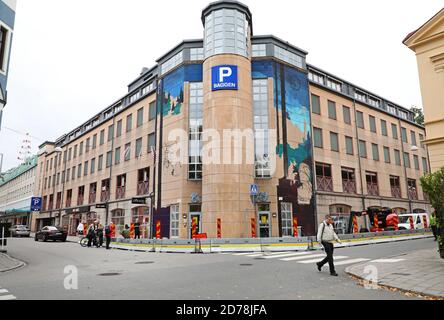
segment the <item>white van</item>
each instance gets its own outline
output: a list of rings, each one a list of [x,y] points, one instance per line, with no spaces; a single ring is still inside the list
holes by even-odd
[[[426,217],[427,221],[427,228],[430,228],[430,217],[428,213],[414,213],[412,214],[403,214],[399,215],[399,229],[402,230],[411,230],[410,219],[410,217],[413,217],[414,227],[415,230],[420,230],[425,229],[424,222],[424,217]]]

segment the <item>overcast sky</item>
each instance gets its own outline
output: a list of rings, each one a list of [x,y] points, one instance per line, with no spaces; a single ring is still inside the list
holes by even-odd
[[[21,163],[17,158],[24,136],[7,129],[9,128],[24,133],[29,132],[32,136],[33,153],[37,153],[38,145],[47,140],[52,141],[83,123],[125,94],[129,83],[138,76],[143,67],[152,67],[158,58],[184,39],[203,38],[201,11],[211,0],[124,0],[18,0],[16,22],[8,85],[8,102],[3,119],[3,129],[0,133],[0,153],[4,153],[3,171]],[[307,62],[406,107],[422,105],[415,55],[401,43],[404,37],[424,23],[444,6],[443,0],[400,1],[388,0],[315,0],[305,1],[283,0],[242,0],[253,12],[254,34],[273,34],[309,52]]]

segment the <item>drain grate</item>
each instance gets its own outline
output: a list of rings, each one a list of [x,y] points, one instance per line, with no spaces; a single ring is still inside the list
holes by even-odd
[[[153,264],[156,262],[150,261],[144,261],[140,262],[137,262],[134,264],[139,265],[144,265]]]
[[[122,274],[120,273],[101,273],[103,274],[99,274],[99,276],[105,277],[118,276]]]

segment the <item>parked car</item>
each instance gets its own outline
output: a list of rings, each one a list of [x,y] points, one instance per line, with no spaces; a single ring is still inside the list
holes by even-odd
[[[22,225],[15,225],[10,228],[11,237],[30,237],[30,229],[27,228],[29,227]]]
[[[68,234],[66,231],[61,228],[52,226],[48,226],[43,228],[43,229],[36,233],[35,237],[35,241],[37,241],[41,240],[45,242],[49,240],[66,242]]]

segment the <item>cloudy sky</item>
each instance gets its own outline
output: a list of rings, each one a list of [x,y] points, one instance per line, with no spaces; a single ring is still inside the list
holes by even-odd
[[[158,0],[18,0],[16,22],[8,88],[8,101],[3,120],[4,127],[0,133],[0,153],[4,153],[3,171],[19,164],[17,157],[25,133],[31,134],[33,153],[37,152],[38,145],[47,140],[52,141],[78,126],[125,94],[128,83],[138,76],[142,68],[153,66],[156,59],[184,39],[202,38],[203,30],[200,18],[201,10],[212,0]],[[315,0],[305,1],[283,0],[243,0],[253,12],[254,34],[273,34],[309,52],[308,62],[406,107],[422,105],[415,55],[401,43],[404,37],[424,23],[443,7],[443,0],[400,1],[376,0]]]

